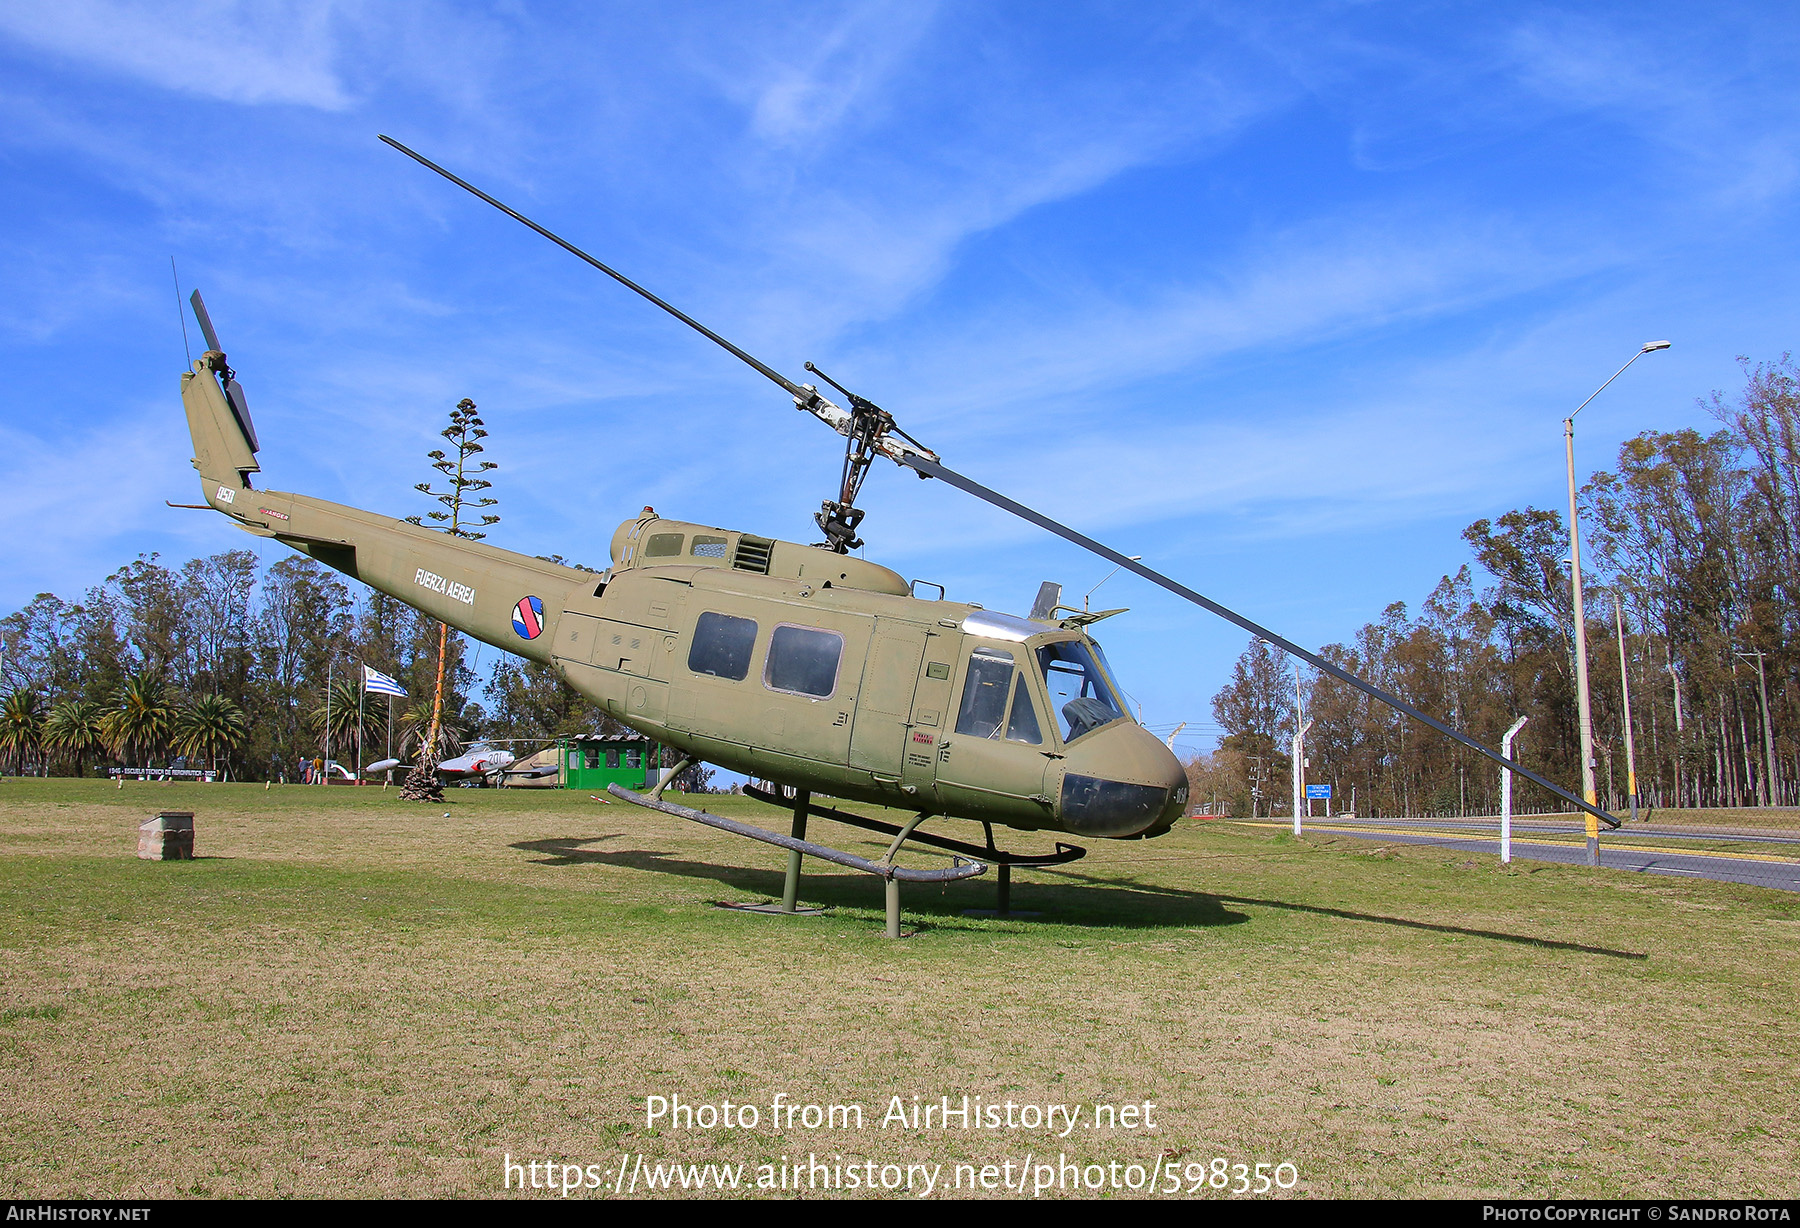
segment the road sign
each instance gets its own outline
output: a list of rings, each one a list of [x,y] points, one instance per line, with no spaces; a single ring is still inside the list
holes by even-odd
[[[1328,800],[1332,797],[1332,786],[1328,784],[1310,784],[1305,787],[1305,797],[1309,800],[1317,799]]]

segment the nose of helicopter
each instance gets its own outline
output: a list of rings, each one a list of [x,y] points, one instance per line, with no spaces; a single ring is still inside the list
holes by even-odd
[[[1180,815],[1187,801],[1187,773],[1170,749],[1141,726],[1123,720],[1077,741],[1068,751],[1057,812],[1065,830],[1081,835],[1118,838],[1166,830]]]

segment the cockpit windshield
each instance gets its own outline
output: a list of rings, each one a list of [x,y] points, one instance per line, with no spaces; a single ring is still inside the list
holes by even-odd
[[[1036,650],[1037,659],[1044,676],[1053,709],[1061,714],[1064,724],[1063,741],[1071,742],[1093,729],[1126,715],[1087,645],[1078,639],[1044,644]]]

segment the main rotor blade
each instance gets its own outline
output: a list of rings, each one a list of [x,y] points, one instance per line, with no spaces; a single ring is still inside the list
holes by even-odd
[[[209,349],[214,351],[223,352],[211,322],[199,290],[197,288],[190,297],[190,302]]]
[[[378,134],[379,139],[545,237],[662,309],[717,344],[772,381],[798,400],[805,401],[810,396],[806,390],[654,294],[569,242],[435,163],[390,137]]]
[[[1407,715],[1544,788],[1614,829],[1620,826],[1619,821],[1521,765],[1431,717],[1405,701],[1382,690],[1232,610],[1106,546],[940,464],[921,457],[908,455],[900,458],[900,462],[929,477],[940,479],[1088,550],[1217,615],[1297,657],[1338,680]]]

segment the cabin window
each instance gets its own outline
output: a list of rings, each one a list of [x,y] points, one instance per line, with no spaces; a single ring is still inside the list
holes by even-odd
[[[772,633],[764,674],[765,685],[774,690],[821,698],[828,697],[833,693],[844,641],[838,632],[781,624]]]
[[[1014,696],[1006,733],[1006,740],[1035,745],[1042,745],[1042,737],[1036,711],[1025,676],[1021,673],[1014,691]]]
[[[645,558],[677,556],[681,554],[685,535],[681,533],[659,533],[650,536],[642,553]]]
[[[628,748],[625,752],[625,761],[624,766],[628,769],[638,769],[643,767],[643,752],[641,748]]]
[[[704,612],[699,615],[688,659],[688,668],[694,673],[741,681],[747,676],[751,654],[758,628],[753,620],[712,612]]]
[[[971,654],[965,678],[962,702],[956,726],[956,734],[995,739],[1006,719],[1006,706],[1015,664],[1014,658],[1007,651],[979,647]]]
[[[696,534],[692,539],[691,552],[692,557],[715,558],[723,559],[727,553],[728,541],[725,537]]]
[[[1036,650],[1038,663],[1044,674],[1053,709],[1060,713],[1065,723],[1064,742],[1070,742],[1090,731],[1125,715],[1091,652],[1081,640],[1069,640],[1043,645]]]
[[[605,752],[605,766],[610,769],[617,769],[620,765],[620,752],[616,749],[610,749]]]

